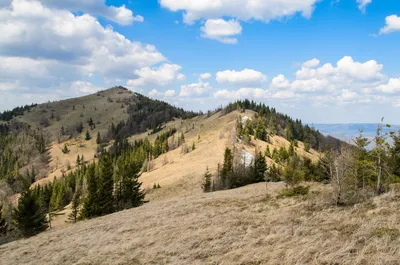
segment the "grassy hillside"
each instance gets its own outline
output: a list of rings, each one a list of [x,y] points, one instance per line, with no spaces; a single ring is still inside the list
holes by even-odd
[[[127,106],[133,102],[133,93],[120,87],[116,87],[111,89],[105,90],[91,95],[54,102],[37,105],[29,110],[24,112],[24,114],[16,117],[18,121],[29,124],[33,128],[42,128],[51,133],[52,140],[56,140],[61,130],[63,126],[66,132],[74,133],[75,129],[81,122],[87,128],[87,123],[91,117],[100,132],[105,133],[112,122],[117,123],[128,118]]]
[[[398,246],[400,242],[399,205],[394,193],[351,207],[334,207],[329,200],[330,186],[313,184],[311,192],[307,197],[280,198],[276,192],[283,187],[284,183],[261,183],[233,190],[204,194],[199,194],[148,203],[141,207],[82,222],[65,228],[50,230],[37,236],[0,246],[0,263],[9,265],[18,264],[350,264],[398,264],[400,257]]]

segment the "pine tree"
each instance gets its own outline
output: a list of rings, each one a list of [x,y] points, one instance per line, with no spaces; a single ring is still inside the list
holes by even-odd
[[[98,131],[96,139],[96,144],[101,144],[101,136],[99,131]]]
[[[265,156],[264,157],[260,151],[255,157],[254,164],[253,181],[254,183],[261,182],[265,180],[265,173],[267,170],[267,166]]]
[[[99,215],[98,190],[98,180],[95,173],[95,169],[96,165],[93,163],[87,167],[86,173],[87,191],[87,195],[84,202],[83,207],[81,214],[81,217],[85,219],[89,219],[95,217]]]
[[[22,193],[18,202],[18,206],[13,213],[13,217],[18,228],[23,236],[28,237],[35,235],[47,229],[48,225],[47,224],[46,216],[44,212],[41,208],[37,199],[31,190],[28,188]]]
[[[310,152],[310,144],[307,142],[305,142],[304,145],[304,149],[306,152]]]
[[[77,155],[76,164],[78,166],[80,166],[81,162],[81,160],[79,154]]]
[[[227,148],[226,149],[224,155],[224,161],[221,173],[222,181],[225,182],[228,176],[233,170],[233,157],[231,149]]]
[[[193,142],[192,147],[192,151],[196,150],[195,149],[195,142]]]
[[[265,141],[267,140],[267,133],[263,122],[261,117],[259,117],[258,120],[257,127],[255,129],[255,137],[260,140]]]
[[[100,179],[98,192],[99,200],[98,202],[99,206],[99,214],[102,215],[108,214],[114,211],[113,201],[114,203],[113,194],[113,166],[112,161],[108,154],[104,154],[99,162],[100,174]]]
[[[211,172],[210,174],[209,170],[207,166],[205,174],[203,175],[203,179],[202,188],[204,192],[211,192],[212,190],[212,185],[211,181],[212,177]]]
[[[62,148],[62,152],[65,154],[69,153],[70,149],[69,151],[68,146],[65,142],[63,149]]]
[[[269,145],[267,145],[265,155],[267,157],[271,157],[271,153]]]
[[[77,190],[74,195],[72,201],[72,210],[69,216],[68,215],[68,220],[73,223],[76,223],[78,219],[79,210],[80,200],[80,192],[81,191]]]
[[[87,130],[85,138],[86,142],[87,141],[91,140],[91,136],[88,130]]]

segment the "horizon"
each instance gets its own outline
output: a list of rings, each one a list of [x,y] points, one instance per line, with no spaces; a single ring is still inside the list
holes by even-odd
[[[8,0],[0,2],[0,24],[4,34],[0,42],[0,111],[31,103],[41,103],[86,95],[117,84],[155,99],[159,99],[188,110],[204,111],[238,99],[249,98],[276,108],[280,112],[310,123],[323,124],[374,123],[384,116],[389,124],[400,124],[397,114],[400,107],[400,74],[397,62],[393,56],[397,52],[400,41],[400,1],[354,0],[330,1],[292,1],[278,0],[278,7],[259,2],[249,5],[248,0],[232,1],[228,0],[220,1],[218,6],[211,6],[204,2],[167,0],[129,1],[82,1],[78,3],[44,0]]]

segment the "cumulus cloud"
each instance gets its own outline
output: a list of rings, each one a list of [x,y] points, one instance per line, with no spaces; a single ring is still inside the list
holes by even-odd
[[[298,13],[307,18],[310,18],[313,12],[315,5],[319,0],[279,0],[265,1],[243,0],[204,0],[200,1],[196,0],[159,0],[161,6],[175,12],[178,11],[182,11],[185,23],[190,24],[197,20],[204,18],[206,19],[211,18],[232,17],[244,21],[252,20],[252,19],[266,22],[294,15]]]
[[[237,90],[229,90],[225,89],[219,90],[216,91],[213,96],[218,99],[227,100],[232,100],[248,98],[249,99],[259,99],[257,100],[265,99],[269,96],[267,91],[260,88],[241,88]]]
[[[128,80],[128,86],[135,88],[139,87],[158,86],[166,86],[171,84],[176,81],[180,81],[185,79],[185,76],[179,71],[183,68],[181,66],[174,64],[164,64],[160,66],[152,68],[148,67],[136,70],[135,73],[139,78]]]
[[[200,75],[200,79],[205,80],[209,79],[213,76],[209,73],[204,73]]]
[[[388,83],[387,84],[379,85],[377,88],[377,90],[382,92],[385,93],[400,93],[400,78],[390,78]]]
[[[204,38],[212,39],[227,44],[237,44],[237,39],[234,35],[240,35],[242,31],[242,28],[239,22],[235,20],[231,20],[227,21],[223,19],[208,19],[205,23],[203,27],[201,27],[202,35],[200,35]]]
[[[371,2],[372,4],[372,0],[357,0],[357,2],[359,9],[363,12],[367,11],[366,10],[367,4],[368,6]]]
[[[198,83],[195,83],[183,85],[181,86],[181,90],[179,96],[180,97],[200,96],[202,96],[204,95],[212,89],[212,87],[210,83],[206,82],[204,84],[204,82],[200,80]]]
[[[235,85],[248,86],[257,86],[266,81],[267,81],[267,77],[263,74],[262,73],[252,69],[245,69],[241,71],[232,70],[228,70],[222,71],[216,73],[216,79],[217,83],[223,84],[223,83]]]
[[[280,74],[272,79],[270,86],[271,89],[286,89],[290,88],[291,84],[290,82],[284,75]]]
[[[316,58],[314,58],[310,60],[303,63],[302,67],[305,68],[314,68],[320,64],[320,61]]]
[[[74,82],[88,76],[99,74],[107,79],[124,78],[128,79],[134,77],[137,70],[148,67],[166,60],[164,56],[153,46],[131,41],[115,31],[110,27],[103,27],[95,17],[87,14],[77,15],[63,9],[51,8],[38,1],[30,0],[13,0],[10,6],[0,9],[0,27],[2,31],[2,38],[0,38],[0,83],[9,83],[18,80],[20,87],[41,88],[59,87],[61,84]]]
[[[396,15],[389,15],[391,16],[387,16],[385,20],[386,20],[386,25],[380,29],[380,34],[388,34],[396,31],[400,31],[400,17],[399,17]]]
[[[96,87],[96,86],[89,82],[85,81],[76,81],[72,83],[71,88],[77,94],[92,94],[97,92],[98,91],[104,89],[102,88]]]
[[[176,96],[176,91],[171,89],[164,92],[160,91],[159,91],[156,89],[152,89],[148,94],[148,96],[152,98],[156,98],[161,99],[168,100],[168,99]]]
[[[135,22],[143,22],[144,18],[139,15],[134,16],[132,11],[124,5],[119,7],[111,6],[107,6],[104,0],[46,0],[40,0],[43,4],[49,7],[54,8],[61,9],[65,9],[69,10],[73,12],[79,12],[79,11],[90,14],[96,16],[100,16],[117,23],[123,25],[129,25]]]

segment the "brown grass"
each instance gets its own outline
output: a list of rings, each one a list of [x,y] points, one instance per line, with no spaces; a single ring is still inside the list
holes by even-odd
[[[262,183],[233,190],[170,199],[148,203],[144,206],[62,228],[48,231],[32,238],[15,242],[0,246],[0,264],[244,264],[399,264],[400,256],[399,247],[400,211],[398,202],[387,196],[378,197],[373,201],[346,208],[338,208],[331,205],[324,195],[330,193],[327,186],[313,185],[312,192],[308,197],[276,199],[276,190],[282,187],[283,183],[273,183],[268,185],[269,199],[266,199],[266,185]]]

